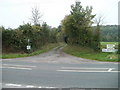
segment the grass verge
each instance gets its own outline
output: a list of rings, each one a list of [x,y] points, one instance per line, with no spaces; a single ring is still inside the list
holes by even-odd
[[[59,43],[54,43],[52,44],[47,44],[42,47],[41,50],[38,50],[32,53],[28,54],[24,53],[24,54],[19,53],[15,54],[12,53],[8,54],[2,54],[2,59],[15,58],[25,57],[30,56],[38,55],[39,54],[44,53],[60,45]]]
[[[116,62],[120,61],[118,59],[118,54],[114,53],[102,53],[104,52],[97,53],[95,52],[91,49],[86,47],[74,46],[67,45],[63,50],[64,52],[69,54],[75,56],[88,59],[102,61]]]

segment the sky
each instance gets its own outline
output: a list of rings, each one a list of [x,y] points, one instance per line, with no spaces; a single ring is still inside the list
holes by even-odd
[[[32,15],[32,8],[36,7],[40,9],[39,10],[42,16],[41,20],[41,24],[42,24],[44,20],[45,23],[46,21],[48,25],[53,27],[57,27],[61,24],[61,20],[63,20],[65,16],[66,15],[70,14],[71,8],[71,6],[73,3],[74,5],[76,0],[0,0],[0,26],[4,26],[6,28],[16,28],[20,26],[18,25],[23,25],[23,23],[31,23],[31,20],[29,19]],[[92,6],[93,8],[93,14],[96,14],[96,18],[99,18],[97,17],[101,16],[105,19],[103,19],[103,24],[106,25],[118,25],[118,3],[120,0],[78,0],[80,1],[82,6],[84,7],[88,6]]]

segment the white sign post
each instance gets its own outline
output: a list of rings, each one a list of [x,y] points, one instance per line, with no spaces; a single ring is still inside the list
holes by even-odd
[[[30,39],[27,39],[28,45],[27,44],[26,48],[27,50],[29,54],[31,50]]]
[[[115,45],[113,44],[107,44],[107,49],[102,49],[102,52],[116,52],[117,50],[116,48],[115,50]]]
[[[26,46],[28,53],[30,53],[31,46],[29,45]]]
[[[29,45],[27,45],[27,50],[30,50],[31,48],[31,46]]]

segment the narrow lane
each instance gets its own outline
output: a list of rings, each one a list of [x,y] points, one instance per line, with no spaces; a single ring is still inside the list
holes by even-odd
[[[16,87],[23,88],[21,87],[28,88],[42,88],[49,87],[53,88],[58,87],[70,88],[74,87],[83,88],[118,88],[118,64],[115,62],[103,62],[85,59],[79,58],[72,56],[66,54],[61,51],[62,47],[58,47],[60,48],[56,48],[51,51],[50,52],[35,56],[29,57],[20,58],[12,59],[3,59],[3,66],[2,70],[3,80],[3,88],[12,88]]]

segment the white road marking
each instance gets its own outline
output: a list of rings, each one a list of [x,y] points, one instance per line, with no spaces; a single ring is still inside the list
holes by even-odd
[[[57,71],[68,72],[120,72],[120,71],[114,71],[112,70],[116,68],[86,68],[72,67],[60,67],[63,69],[59,70],[55,70]]]
[[[15,67],[1,67],[3,68],[7,68],[10,69],[8,68],[13,69],[21,69],[28,70],[32,70],[32,68],[27,68]]]
[[[57,88],[55,87],[44,86],[40,86],[28,85],[24,85],[18,84],[8,83],[4,85],[8,87],[20,87],[33,88]],[[5,88],[7,87],[3,87]]]
[[[68,69],[99,69],[97,70],[102,69],[108,69],[110,68],[85,68],[73,67],[63,67],[61,68]],[[112,68],[110,69],[115,69],[116,68]]]
[[[87,71],[75,70],[57,70],[55,71],[67,72],[92,72],[90,73],[97,72],[120,72],[120,71]]]
[[[55,87],[43,87],[46,88],[57,88]]]
[[[28,88],[34,88],[36,86],[30,85],[25,86]]]
[[[21,87],[23,85],[17,84],[4,84],[7,86],[12,86],[17,87]]]
[[[31,69],[37,67],[35,66],[24,65],[20,65],[8,64],[2,64],[2,67],[0,67],[1,68],[5,68],[18,69],[22,69],[29,70],[33,70]]]
[[[36,67],[36,66],[24,65],[20,65],[8,64],[1,64],[4,66],[11,66],[22,67]]]
[[[109,67],[108,72],[112,71],[112,68],[110,68]]]
[[[40,85],[38,88],[42,88]]]

